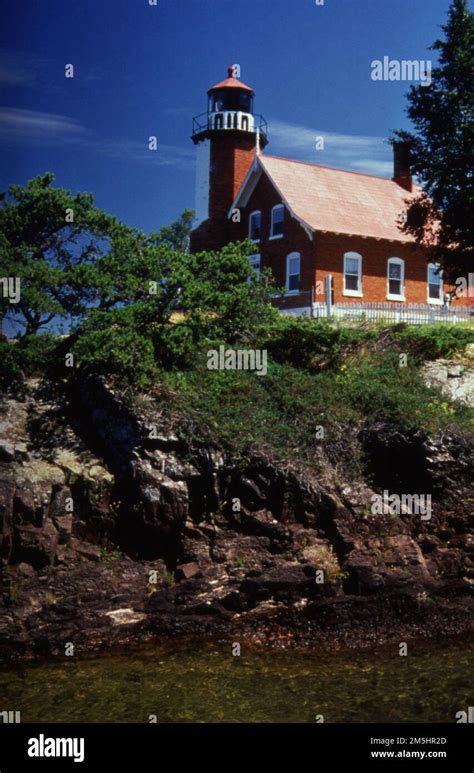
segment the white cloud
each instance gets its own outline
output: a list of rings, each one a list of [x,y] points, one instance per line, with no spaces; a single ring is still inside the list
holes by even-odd
[[[269,132],[270,145],[268,149],[268,153],[280,154],[295,157],[299,160],[306,161],[384,176],[391,176],[393,167],[391,159],[392,155],[391,148],[382,137],[342,134],[277,121],[269,121]],[[324,150],[316,150],[316,139],[321,136],[324,140]]]
[[[360,159],[351,163],[351,169],[369,174],[386,177],[393,177],[393,161],[385,161],[381,160],[379,161],[371,159]]]
[[[184,172],[194,168],[194,147],[182,147],[161,143],[158,137],[158,147],[156,151],[148,150],[148,136],[143,136],[143,141],[124,139],[106,139],[98,137],[75,119],[62,115],[37,111],[6,107],[0,107],[0,138],[6,143],[15,145],[28,143],[29,146],[54,146],[67,144],[122,161],[149,163],[159,166],[170,166]]]
[[[7,107],[0,107],[0,135],[3,139],[18,142],[25,140],[42,142],[56,142],[60,139],[67,140],[71,138],[77,138],[85,134],[86,130],[79,122],[65,116],[51,113]]]
[[[134,140],[128,140],[92,141],[88,142],[88,146],[106,156],[124,161],[140,162],[160,166],[171,166],[181,171],[188,171],[194,169],[195,158],[194,149],[165,144],[158,141],[157,150],[149,150],[148,145],[148,137],[144,137],[142,142]]]

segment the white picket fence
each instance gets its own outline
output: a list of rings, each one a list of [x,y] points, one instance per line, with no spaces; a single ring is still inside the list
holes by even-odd
[[[389,323],[405,322],[411,324],[448,323],[452,324],[461,322],[474,321],[474,307],[459,307],[422,304],[374,303],[345,303],[332,305],[329,311],[327,305],[323,303],[313,303],[312,308],[312,317],[318,319],[331,317],[336,319],[376,321],[374,320],[383,320]]]

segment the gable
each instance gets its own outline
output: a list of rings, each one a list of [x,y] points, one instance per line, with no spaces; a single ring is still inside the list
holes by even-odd
[[[261,186],[262,181],[265,179],[275,194],[276,199],[272,204],[282,203],[290,216],[292,218],[299,222],[309,238],[313,239],[313,229],[301,218],[295,212],[287,200],[284,194],[278,187],[274,180],[268,173],[264,166],[260,162],[261,156],[257,156],[254,161],[229,211],[228,216],[230,219],[234,210],[239,208],[247,208],[252,200],[254,194]],[[262,207],[256,207],[261,209]]]
[[[402,242],[413,242],[412,238],[402,232],[398,226],[399,218],[406,209],[406,202],[418,195],[419,189],[415,188],[410,194],[393,180],[270,156],[262,154],[256,158],[231,208],[246,206],[253,191],[262,174],[267,175],[291,214],[312,231],[323,231],[376,238]]]

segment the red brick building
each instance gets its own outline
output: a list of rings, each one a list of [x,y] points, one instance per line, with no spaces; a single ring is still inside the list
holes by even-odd
[[[268,142],[266,122],[253,111],[254,91],[235,77],[234,68],[229,68],[228,78],[210,89],[208,111],[194,119],[192,138],[198,149],[197,187],[197,225],[191,235],[191,251],[217,249],[229,242],[250,238],[255,244],[255,254],[250,258],[254,270],[270,267],[278,285],[287,291],[279,306],[289,311],[308,311],[326,300],[327,276],[332,277],[332,302],[336,304],[373,303],[396,304],[423,304],[428,308],[443,306],[447,291],[437,266],[428,264],[426,256],[398,227],[406,208],[406,201],[417,195],[419,189],[413,185],[402,144],[395,147],[393,179],[389,179],[276,157],[263,152]]]

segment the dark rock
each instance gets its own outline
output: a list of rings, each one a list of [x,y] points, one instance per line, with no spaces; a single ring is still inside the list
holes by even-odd
[[[185,579],[186,580],[198,576],[202,576],[199,566],[195,563],[186,563],[188,564],[183,564],[177,567],[175,573],[176,579],[179,580]]]
[[[30,525],[18,526],[15,530],[13,542],[12,559],[13,563],[27,563],[32,565],[35,569],[39,569],[49,565],[53,565],[55,559],[59,536],[57,531],[51,521],[47,521],[43,528],[37,528]]]
[[[15,450],[12,444],[5,440],[0,440],[0,462],[10,462],[14,460],[15,456]]]
[[[99,379],[87,378],[71,384],[67,411],[50,394],[46,402],[34,391],[5,415],[15,417],[14,448],[28,448],[27,456],[6,453],[0,461],[0,551],[3,599],[0,603],[0,651],[6,656],[61,653],[66,636],[82,651],[136,641],[152,635],[216,638],[234,636],[273,640],[277,634],[316,643],[394,640],[412,630],[461,632],[471,629],[474,606],[472,592],[474,540],[471,517],[474,506],[472,436],[433,438],[398,434],[383,425],[378,433],[360,433],[377,489],[433,493],[432,520],[424,522],[409,512],[393,518],[371,515],[372,490],[363,479],[340,483],[340,467],[318,455],[318,471],[289,469],[254,452],[238,459],[210,444],[189,448],[157,420],[154,440],[145,431],[154,421],[127,406]],[[75,502],[72,514],[64,506],[69,497]],[[150,572],[155,570],[158,582],[150,582]]]
[[[102,557],[102,553],[101,548],[95,545],[78,540],[74,538],[71,541],[71,547],[74,552],[79,556],[90,561],[94,561],[96,562],[100,561]]]

